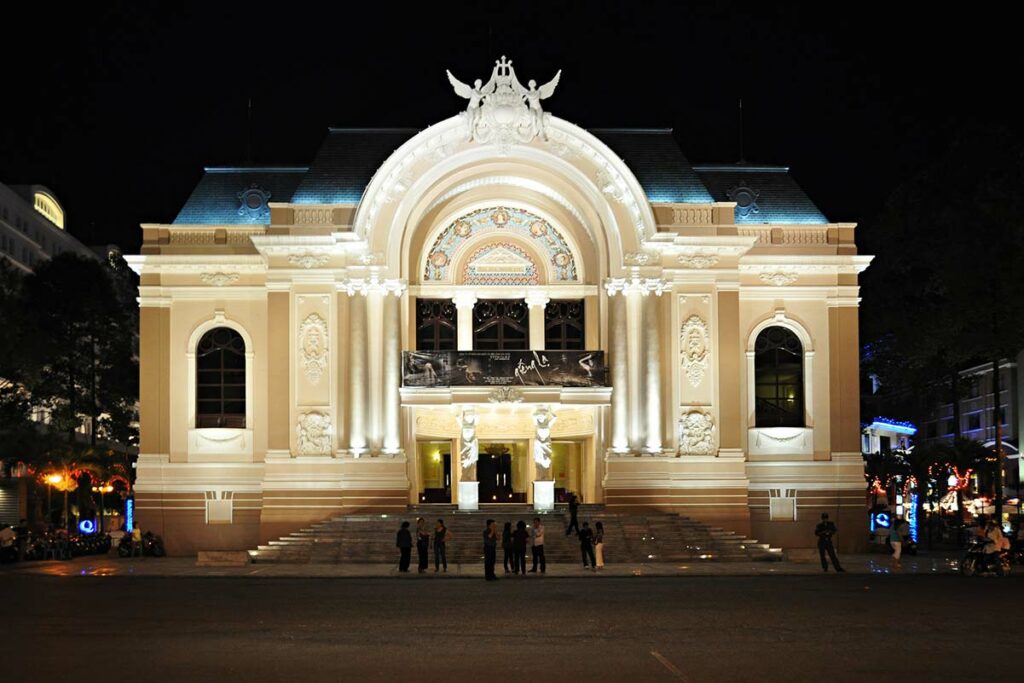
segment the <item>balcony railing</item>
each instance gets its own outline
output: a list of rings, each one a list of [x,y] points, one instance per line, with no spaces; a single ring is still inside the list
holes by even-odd
[[[599,387],[607,386],[607,370],[603,351],[585,351],[540,350],[536,351],[403,351],[402,384],[406,387],[522,386]]]

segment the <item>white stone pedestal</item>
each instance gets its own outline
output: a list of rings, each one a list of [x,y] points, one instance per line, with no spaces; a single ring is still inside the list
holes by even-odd
[[[555,481],[533,481],[533,491],[534,509],[539,512],[544,511],[554,511],[554,496]]]
[[[463,510],[479,510],[479,482],[475,481],[467,482],[463,481],[458,483],[458,509]]]

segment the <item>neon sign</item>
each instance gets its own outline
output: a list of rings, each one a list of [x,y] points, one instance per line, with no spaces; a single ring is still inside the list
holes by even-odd
[[[78,527],[79,531],[84,534],[90,534],[94,533],[96,529],[96,525],[94,521],[89,519],[84,519],[79,522]]]
[[[125,502],[125,531],[130,532],[134,529],[134,498],[128,498]]]

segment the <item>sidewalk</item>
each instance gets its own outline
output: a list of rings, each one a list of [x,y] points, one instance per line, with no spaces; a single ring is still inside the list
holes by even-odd
[[[409,574],[399,574],[396,565],[367,564],[329,565],[307,564],[250,564],[238,567],[197,567],[195,558],[123,558],[89,556],[67,561],[39,561],[3,566],[0,573],[43,576],[132,576],[155,577],[245,577],[268,578],[391,578],[400,580],[482,579],[483,564],[450,565],[447,573],[434,573],[432,567],[424,574],[418,574],[414,566]],[[588,571],[575,564],[549,564],[544,579],[576,578],[593,579],[635,577],[794,576],[823,574],[817,562],[710,562],[677,564],[671,563],[611,564],[599,572]],[[952,574],[958,571],[958,556],[937,554],[904,558],[902,569],[894,573],[886,555],[848,555],[840,558],[848,575],[927,575]],[[539,575],[523,577],[503,574],[498,566],[499,577],[515,580],[537,580]]]

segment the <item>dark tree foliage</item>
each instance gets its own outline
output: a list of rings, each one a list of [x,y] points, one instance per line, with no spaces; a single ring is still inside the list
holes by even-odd
[[[878,374],[883,384],[884,409],[921,420],[935,403],[953,401],[958,395],[956,372],[966,365],[1014,356],[1024,344],[1024,281],[1019,268],[1024,259],[1024,145],[1016,134],[1001,128],[966,129],[941,157],[893,194],[876,224],[869,226],[877,241],[883,238],[886,245],[864,276],[865,309],[863,339],[867,342],[864,371]]]

